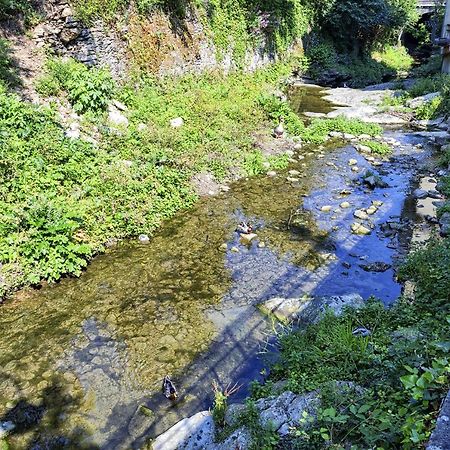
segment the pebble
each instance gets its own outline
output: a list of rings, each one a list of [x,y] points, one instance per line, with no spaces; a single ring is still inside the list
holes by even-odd
[[[371,234],[371,230],[368,228],[358,223],[353,223],[351,226],[351,230],[354,234],[363,235],[367,235]]]
[[[353,215],[355,216],[353,217],[363,220],[367,220],[368,218],[368,214],[363,210],[356,210]]]
[[[287,177],[286,179],[287,181],[292,183],[300,181],[299,180],[299,178]]]
[[[364,153],[371,153],[371,151],[372,151],[370,147],[363,145],[359,145],[358,147],[359,151],[363,152]]]
[[[341,208],[345,209],[350,207],[351,206],[349,202],[342,202],[340,205]]]
[[[266,244],[262,241],[258,243],[258,248],[265,248],[266,246]]]
[[[332,208],[332,206],[330,205],[324,205],[326,206],[322,206],[321,209],[322,212],[330,212]]]
[[[268,173],[267,171],[267,176],[271,177],[275,177],[277,175],[275,171],[269,171]]]
[[[350,159],[348,163],[350,166],[355,166],[357,164],[357,160],[355,159]]]
[[[372,215],[376,213],[377,209],[373,204],[372,206],[367,209],[366,212],[368,215]]]
[[[238,253],[239,253],[239,249],[236,247],[232,247],[231,250],[231,252]]]
[[[353,173],[354,172],[359,172],[360,169],[358,168],[360,167],[354,166],[352,168]]]
[[[257,236],[257,234],[253,233],[249,233],[251,234],[242,234],[240,235],[241,241],[244,244],[250,244],[254,238],[255,239]]]
[[[218,248],[223,251],[227,251],[228,247],[229,246],[225,243],[223,244]]]
[[[138,240],[142,243],[147,244],[151,241],[150,240],[149,236],[145,234],[140,234],[142,235],[139,235]]]
[[[296,170],[291,170],[287,173],[290,173],[288,174],[292,176],[296,176],[300,175],[300,172]]]
[[[379,208],[380,207],[384,204],[382,201],[378,200],[373,200],[372,203],[375,207]]]

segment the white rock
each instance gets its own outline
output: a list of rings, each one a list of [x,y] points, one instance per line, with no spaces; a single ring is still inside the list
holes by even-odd
[[[351,170],[354,172],[359,172],[360,170],[358,166],[352,166]]]
[[[321,211],[324,212],[330,212],[332,208],[332,206],[330,205],[325,205],[321,207]]]
[[[272,166],[271,165],[268,161],[266,161],[262,163],[263,168],[268,169]]]
[[[357,160],[355,159],[350,159],[348,163],[350,166],[353,166],[357,164]]]
[[[80,131],[79,129],[75,130],[70,129],[65,131],[65,136],[71,139],[79,139],[80,137]]]
[[[300,172],[296,170],[291,170],[287,173],[290,173],[288,174],[292,176],[296,176],[300,175]]]
[[[275,171],[269,171],[268,173],[267,171],[267,176],[271,177],[275,177],[277,175]]]
[[[145,234],[141,234],[140,236],[139,234],[138,240],[142,243],[146,244],[150,242],[150,240],[149,236]]]
[[[152,445],[152,450],[190,450],[206,448],[214,442],[215,427],[213,418],[209,411],[204,411],[198,413],[191,417],[183,419],[164,433],[156,438]]]
[[[368,219],[368,215],[364,210],[360,209],[361,210],[356,210],[353,215],[354,215],[354,217],[362,220],[366,220]]]
[[[116,126],[122,127],[126,127],[130,124],[129,123],[128,119],[116,108],[112,105],[110,105],[109,110],[108,119],[110,123]]]
[[[377,211],[377,207],[374,205],[370,206],[366,211],[366,212],[368,215],[372,215],[376,213]]]
[[[346,209],[350,207],[351,206],[349,202],[342,202],[340,205],[341,208]]]
[[[412,108],[416,108],[426,103],[430,102],[434,99],[440,96],[442,94],[439,92],[434,92],[418,97],[417,97],[407,102],[407,106],[408,106]]]
[[[291,157],[295,155],[295,152],[291,150],[287,150],[286,149],[285,154]]]
[[[294,150],[300,150],[302,147],[302,143],[297,143],[296,145],[295,143]]]
[[[272,298],[257,306],[261,311],[267,314],[273,314],[276,318],[282,322],[287,323],[297,320],[309,323],[316,323],[322,316],[327,309],[331,309],[336,315],[341,315],[346,307],[360,308],[365,303],[359,294],[348,294],[350,295],[338,296],[314,297],[305,296],[301,298]]]
[[[354,234],[363,235],[367,235],[371,234],[371,230],[368,228],[358,223],[353,223],[351,226],[351,230]]]
[[[175,118],[170,120],[170,126],[173,128],[179,128],[183,126],[184,125],[184,121],[183,118],[179,117]]]
[[[363,153],[371,153],[372,151],[370,147],[365,145],[359,145],[358,148],[359,151]]]

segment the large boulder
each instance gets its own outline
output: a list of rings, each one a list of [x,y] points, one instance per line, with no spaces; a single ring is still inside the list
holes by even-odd
[[[344,311],[345,307],[360,308],[364,305],[364,299],[358,294],[352,294],[337,296],[313,297],[305,296],[301,298],[272,298],[257,306],[262,312],[275,317],[282,322],[287,323],[297,321],[304,323],[316,323],[323,315],[325,311],[329,310],[333,311],[335,315],[341,315]]]
[[[183,419],[157,438],[152,445],[152,450],[184,450],[205,449],[214,442],[215,426],[211,413],[207,411],[197,413],[192,417]]]
[[[441,95],[441,93],[439,92],[434,92],[418,97],[417,97],[409,101],[408,101],[407,105],[412,108],[416,108],[424,104],[429,103],[433,100]]]

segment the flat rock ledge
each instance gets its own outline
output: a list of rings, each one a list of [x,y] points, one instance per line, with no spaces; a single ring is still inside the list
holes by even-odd
[[[448,450],[450,447],[450,390],[444,402],[439,416],[436,423],[436,427],[430,438],[427,448],[427,450]]]
[[[297,321],[304,323],[304,324],[315,323],[320,319],[327,310],[333,311],[335,315],[341,315],[344,311],[346,307],[353,308],[361,308],[364,304],[363,298],[358,294],[347,294],[349,295],[316,297],[307,296],[300,298],[280,298],[278,297],[270,299],[258,305],[258,307],[263,313],[274,316],[281,322],[286,323]]]
[[[235,449],[246,450],[251,447],[252,439],[250,431],[244,426],[237,429],[224,441],[220,443],[214,442],[216,429],[211,413],[208,411],[204,411],[182,420],[156,439],[153,443],[152,450],[228,450]],[[261,427],[271,427],[282,437],[288,436],[292,428],[301,426],[306,427],[316,420],[318,410],[321,404],[320,389],[305,394],[297,395],[288,390],[280,395],[261,399],[256,402],[255,406],[259,414]],[[241,404],[231,404],[228,409],[225,418],[227,425],[235,427],[238,423],[241,415],[247,407]],[[336,388],[342,393],[350,391],[360,393],[363,389],[350,382],[341,381],[336,383]],[[303,426],[301,421],[307,413],[308,421]]]

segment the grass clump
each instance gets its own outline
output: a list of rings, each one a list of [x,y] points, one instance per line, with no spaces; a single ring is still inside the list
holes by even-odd
[[[339,117],[327,119],[316,119],[312,121],[309,127],[305,129],[301,135],[302,139],[306,142],[313,143],[321,143],[325,141],[329,133],[333,131],[356,135],[367,134],[371,136],[375,136],[382,133],[382,129],[379,125],[363,122],[357,119],[350,119],[340,115]]]
[[[380,142],[374,141],[362,141],[361,144],[366,146],[370,148],[372,152],[373,153],[381,156],[385,156],[391,153],[392,153],[392,149],[388,144]]]

